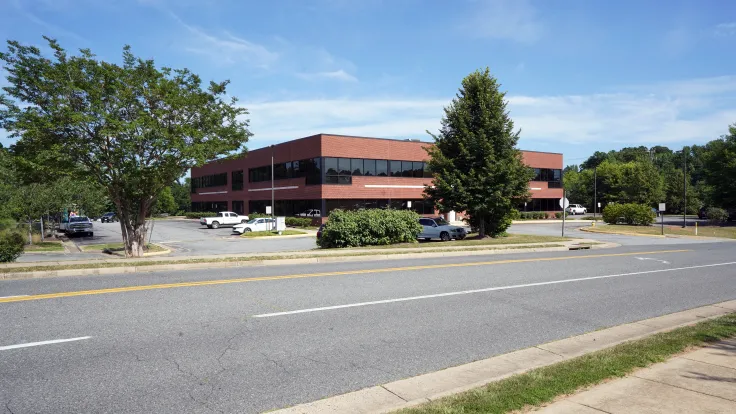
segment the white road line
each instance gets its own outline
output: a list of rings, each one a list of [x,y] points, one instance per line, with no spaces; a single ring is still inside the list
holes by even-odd
[[[505,286],[471,290],[459,291],[427,295],[363,302],[341,305],[312,308],[282,312],[253,315],[256,318],[262,318],[316,312],[340,309],[392,303],[444,297],[479,293],[523,288],[566,283],[630,276],[685,270],[711,267],[732,265],[736,264],[736,262],[722,263],[656,270],[588,277],[569,279]]]
[[[0,296],[0,299],[13,298],[22,297],[26,297],[30,295],[14,295],[12,296]]]
[[[46,341],[27,343],[12,345],[4,346],[0,346],[0,351],[30,347],[54,344],[68,342],[84,340],[92,338],[90,336],[84,336],[86,337],[81,337],[65,339],[50,340]]]

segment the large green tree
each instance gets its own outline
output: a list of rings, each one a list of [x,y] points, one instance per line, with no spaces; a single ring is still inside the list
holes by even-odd
[[[464,79],[456,97],[446,109],[439,135],[432,134],[436,145],[427,149],[430,156],[429,169],[433,175],[433,186],[425,187],[425,193],[441,211],[465,211],[469,216],[470,224],[479,228],[479,237],[496,236],[503,233],[509,226],[511,212],[518,203],[529,198],[529,182],[533,177],[533,171],[523,164],[521,152],[516,147],[519,137],[506,108],[505,92],[500,91],[499,84],[487,68],[470,74]]]
[[[134,56],[127,45],[123,50],[123,61],[121,65],[100,60],[87,49],[81,49],[77,55],[69,55],[54,39],[45,38],[54,56],[46,57],[38,47],[23,45],[16,41],[8,41],[6,51],[0,53],[9,85],[3,88],[7,95],[0,96],[0,125],[18,139],[17,154],[32,163],[53,166],[65,171],[72,169],[78,174],[92,178],[103,187],[116,206],[127,256],[142,257],[146,234],[146,218],[158,195],[193,166],[221,157],[236,156],[245,151],[245,145],[250,135],[245,109],[236,105],[236,99],[225,100],[227,81],[219,83],[212,82],[204,89],[200,77],[185,69],[157,68],[152,60],[143,60]]]
[[[729,126],[729,134],[710,142],[706,146],[704,157],[705,181],[711,189],[711,200],[714,205],[726,208],[736,208],[736,124]]]

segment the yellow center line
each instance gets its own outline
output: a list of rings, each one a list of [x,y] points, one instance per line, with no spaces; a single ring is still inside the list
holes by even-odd
[[[151,290],[175,288],[205,286],[264,281],[305,278],[392,272],[464,267],[492,265],[537,262],[597,258],[687,252],[692,250],[662,250],[657,251],[571,256],[566,256],[542,258],[516,259],[476,262],[413,266],[328,272],[271,276],[213,280],[161,284],[143,285],[123,287],[53,293],[13,297],[0,298],[0,303],[6,303],[81,296]]]

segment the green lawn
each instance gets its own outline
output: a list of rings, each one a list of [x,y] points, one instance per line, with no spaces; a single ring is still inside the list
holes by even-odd
[[[410,248],[429,248],[446,247],[469,246],[488,246],[539,243],[561,242],[570,240],[572,239],[552,236],[544,236],[512,234],[502,237],[495,238],[475,239],[476,235],[471,233],[465,240],[455,240],[447,242],[442,242],[438,240],[434,240],[426,242],[412,243],[403,243],[390,245],[370,246],[365,246],[360,248],[373,249]]]
[[[102,252],[106,250],[114,253],[119,252],[124,252],[124,248],[123,243],[111,243],[107,244],[101,244],[83,245],[78,247],[84,252]],[[153,244],[148,244],[144,250],[148,253],[165,251],[165,249],[160,246]]]
[[[34,245],[26,245],[24,249],[25,252],[63,252],[64,250],[63,246],[61,242],[34,242]]]
[[[594,385],[609,378],[622,377],[636,370],[667,359],[693,346],[699,346],[722,339],[736,336],[736,312],[723,317],[623,344],[611,348],[507,378],[480,388],[445,398],[413,408],[398,411],[403,414],[505,413],[541,405],[550,402],[557,397],[573,393],[581,388]]]
[[[618,225],[598,226],[589,229],[595,232],[604,233],[619,233],[619,232],[649,235],[661,235],[661,226],[655,224],[651,226],[640,226]],[[736,239],[736,226],[725,227],[713,226],[698,226],[698,236],[707,237],[729,238]],[[695,236],[695,226],[690,226],[684,228],[677,226],[670,226],[664,225],[664,234],[677,235]]]
[[[266,231],[248,232],[242,233],[241,237],[253,238],[258,237],[266,237],[296,235],[308,234],[307,232],[298,230],[288,229],[281,232],[283,234],[279,235],[277,231]]]

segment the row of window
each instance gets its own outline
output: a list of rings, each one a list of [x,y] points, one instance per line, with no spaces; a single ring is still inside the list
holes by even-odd
[[[244,186],[244,175],[243,170],[239,170],[237,171],[233,171],[232,174],[232,190],[234,191],[238,191],[243,190]]]
[[[314,158],[275,164],[273,166],[273,176],[274,180],[293,178],[307,177],[307,184],[319,184],[321,180],[321,158]],[[249,169],[249,182],[262,182],[271,180],[271,165],[259,167]]]
[[[319,199],[315,199],[313,200],[276,200],[274,212],[276,216],[295,216],[310,210],[320,210],[323,202]],[[265,214],[266,212],[266,206],[271,204],[270,200],[251,200],[249,203],[249,212]]]
[[[223,186],[227,185],[227,173],[218,173],[220,174],[206,175],[208,176],[193,177],[191,180],[191,192],[195,193],[197,189],[202,188],[214,187]]]
[[[559,204],[559,199],[546,198],[544,199],[532,199],[528,202],[519,204],[516,208],[521,212],[528,211],[560,211],[562,210]]]
[[[534,168],[535,176],[532,181],[561,182],[561,177],[562,171],[559,169]],[[552,188],[561,188],[559,187],[549,187]]]

